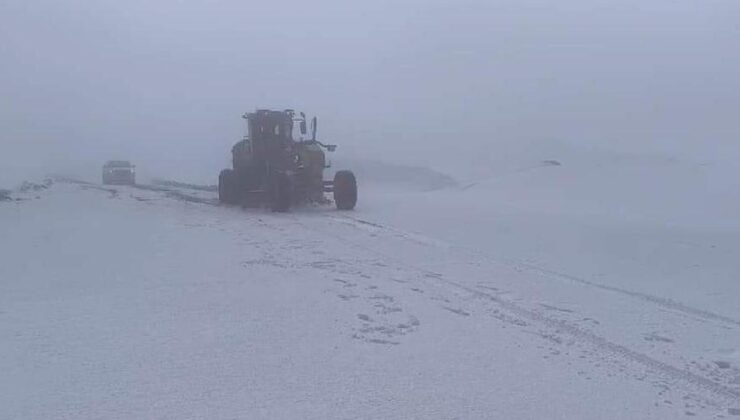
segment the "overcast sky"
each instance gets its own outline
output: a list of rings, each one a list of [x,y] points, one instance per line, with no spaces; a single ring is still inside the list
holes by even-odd
[[[700,153],[740,143],[740,3],[736,0],[526,0],[298,1],[264,2],[240,1],[0,0],[0,177],[45,165],[97,165],[108,158],[126,158],[145,164],[205,173],[228,163],[229,148],[245,131],[241,113],[258,107],[297,108],[319,116],[320,137],[339,144],[342,153],[447,168],[470,164],[485,165],[488,157],[520,144],[535,149],[552,141],[625,150]]]

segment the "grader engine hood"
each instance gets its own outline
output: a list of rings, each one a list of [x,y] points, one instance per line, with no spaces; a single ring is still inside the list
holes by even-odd
[[[306,144],[297,146],[297,153],[300,159],[300,162],[304,169],[312,173],[322,174],[324,169],[326,166],[326,159],[324,151],[316,144]]]

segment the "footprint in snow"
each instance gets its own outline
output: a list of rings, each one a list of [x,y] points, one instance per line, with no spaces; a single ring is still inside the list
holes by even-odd
[[[431,297],[431,300],[444,302],[446,303],[450,303],[450,300],[446,298],[443,296],[433,296],[435,297]]]
[[[470,313],[458,308],[454,308],[446,306],[442,306],[442,308],[446,310],[462,316],[470,316]]]
[[[381,319],[380,324],[372,325],[376,322],[366,314],[358,314],[357,317],[365,323],[352,335],[352,338],[375,344],[400,344],[400,342],[392,339],[406,335],[413,332],[419,327],[420,323],[416,317],[412,316],[408,316],[405,321],[401,322],[397,321],[394,323],[387,319]]]
[[[388,302],[393,302],[395,299],[391,296],[383,294],[375,294],[374,296],[370,297],[370,299],[375,300],[380,300]]]
[[[587,318],[582,318],[581,321],[592,323],[595,325],[600,325],[600,323],[599,321],[589,317],[585,317]]]
[[[375,344],[396,345],[400,345],[400,342],[382,339],[367,339],[364,341]]]
[[[553,311],[568,313],[572,313],[575,311],[568,309],[562,308],[555,306],[542,303],[540,305],[546,309]]]
[[[412,329],[419,326],[420,322],[417,318],[413,316],[409,316],[409,320],[408,323],[401,323],[396,326],[400,330],[405,330]]]
[[[653,342],[674,343],[674,340],[666,337],[661,336],[655,333],[650,333],[652,334],[647,334],[643,336],[644,340]]]
[[[343,287],[348,288],[356,287],[357,285],[356,283],[352,283],[346,280],[340,279],[333,279],[333,281],[339,283],[343,285]]]
[[[731,365],[730,364],[729,362],[725,361],[717,360],[719,361],[714,361],[715,364],[718,368],[723,369],[729,369]]]
[[[400,307],[394,306],[388,306],[382,303],[378,303],[373,306],[376,308],[378,314],[385,315],[393,313],[401,312],[404,310]]]

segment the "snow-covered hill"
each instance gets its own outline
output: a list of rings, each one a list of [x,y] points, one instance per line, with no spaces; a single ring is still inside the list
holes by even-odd
[[[737,195],[723,168],[661,159],[625,158],[614,161],[587,161],[538,164],[432,191],[367,188],[355,213],[314,207],[284,214],[217,206],[214,192],[176,184],[112,188],[83,183],[57,182],[47,188],[29,188],[0,203],[0,418],[562,418],[716,418],[740,415],[740,307],[736,303],[740,223],[733,215]]]

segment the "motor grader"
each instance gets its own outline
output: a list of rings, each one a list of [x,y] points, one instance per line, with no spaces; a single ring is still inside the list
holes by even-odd
[[[260,109],[242,116],[247,122],[247,135],[232,147],[232,168],[222,170],[219,176],[219,199],[221,203],[251,207],[269,207],[272,211],[284,212],[295,206],[306,203],[331,203],[325,193],[331,193],[336,207],[341,210],[352,210],[357,201],[357,183],[353,172],[346,170],[337,171],[332,180],[324,180],[324,171],[328,167],[325,151],[334,152],[336,145],[325,144],[316,139],[317,125],[316,116],[311,120],[311,136],[307,138],[307,123],[305,114],[289,109],[282,111]],[[297,123],[299,130],[294,139],[294,127]]]

